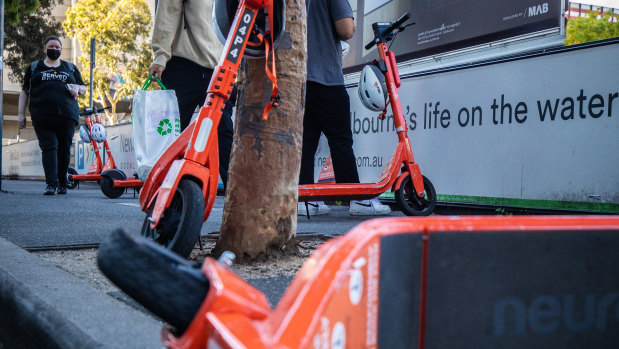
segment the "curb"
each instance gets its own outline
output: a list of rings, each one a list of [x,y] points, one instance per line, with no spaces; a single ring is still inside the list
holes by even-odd
[[[0,315],[0,348],[163,348],[160,339],[161,322],[119,301],[102,291],[97,290],[82,280],[46,262],[27,252],[3,238],[0,238]]]

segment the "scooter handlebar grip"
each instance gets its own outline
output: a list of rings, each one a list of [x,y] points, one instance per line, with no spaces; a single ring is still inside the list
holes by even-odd
[[[376,44],[376,40],[372,40],[372,41],[365,45],[365,49],[368,50],[369,50]]]
[[[388,35],[393,31],[398,28],[411,17],[410,13],[408,12],[407,12],[403,15],[397,20],[387,29],[386,34],[387,35]]]

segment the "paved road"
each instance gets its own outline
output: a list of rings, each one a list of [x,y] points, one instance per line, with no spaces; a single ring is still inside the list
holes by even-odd
[[[66,246],[99,243],[104,236],[119,227],[132,231],[140,231],[145,215],[139,208],[138,195],[131,190],[115,200],[104,196],[96,183],[82,182],[79,189],[69,190],[67,195],[43,196],[44,183],[36,181],[26,181],[2,180],[3,192],[0,196],[0,236],[25,249],[55,246]],[[319,234],[332,235],[343,234],[361,222],[372,217],[355,217],[348,215],[348,208],[333,206],[331,214],[309,218],[302,216],[298,218],[298,234]],[[224,201],[224,197],[218,195],[209,218],[203,225],[201,235],[220,231]],[[393,212],[390,216],[403,216],[402,212]]]

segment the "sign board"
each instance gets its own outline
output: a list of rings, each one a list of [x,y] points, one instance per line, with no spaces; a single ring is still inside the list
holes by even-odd
[[[39,147],[38,140],[33,140],[4,146],[2,154],[2,176],[28,178],[44,178],[44,173],[42,164],[41,151]]]
[[[346,73],[360,70],[362,65],[377,57],[375,48],[365,51],[364,46],[374,38],[372,22],[392,22],[408,11],[416,25],[408,27],[404,32],[398,34],[391,48],[396,54],[398,62],[452,51],[555,28],[560,28],[563,17],[563,5],[561,0],[523,0],[505,1],[483,0],[352,0],[351,4],[355,17],[357,32],[348,42],[351,46],[350,52],[342,62]]]

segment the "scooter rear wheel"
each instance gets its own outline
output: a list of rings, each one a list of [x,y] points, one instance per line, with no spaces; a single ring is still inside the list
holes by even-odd
[[[175,328],[175,334],[181,335],[192,321],[204,300],[209,288],[209,282],[199,267],[198,263],[191,263],[186,260],[154,243],[135,234],[131,234],[119,229],[106,236],[99,245],[97,256],[97,263],[102,272],[116,285],[131,297],[161,319]]]
[[[200,235],[204,215],[205,207],[204,197],[200,188],[195,182],[187,179],[182,179],[179,184],[170,205],[164,212],[157,226],[153,230],[150,226],[150,219],[154,205],[154,203],[144,221],[141,231],[141,235],[160,244],[183,257],[188,258]]]
[[[67,188],[69,189],[73,189],[77,187],[78,182],[71,179],[71,175],[76,175],[78,174],[76,170],[74,168],[70,167],[68,167],[67,172]]]
[[[414,188],[411,176],[407,175],[403,180],[399,189],[395,193],[395,197],[396,201],[404,213],[409,216],[429,216],[434,210],[437,199],[435,188],[429,179],[422,175],[425,194],[423,198],[417,195]]]

